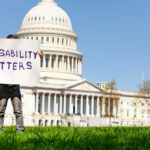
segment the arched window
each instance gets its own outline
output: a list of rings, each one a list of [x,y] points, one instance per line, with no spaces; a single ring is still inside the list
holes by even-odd
[[[44,37],[41,37],[41,43],[43,43],[44,39]]]
[[[39,122],[39,126],[43,126],[42,120],[40,118]]]
[[[134,111],[134,117],[136,117],[136,108]]]
[[[57,120],[57,126],[59,126],[59,120]]]
[[[54,124],[54,120],[51,120],[51,126],[55,125]]]
[[[47,42],[49,42],[49,37],[47,37]]]
[[[57,44],[59,44],[59,38],[57,38]]]
[[[48,120],[45,120],[45,127],[48,126]]]
[[[54,45],[54,37],[52,37],[52,42]]]

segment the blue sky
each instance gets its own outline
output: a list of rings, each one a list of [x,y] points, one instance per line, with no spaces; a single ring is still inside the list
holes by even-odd
[[[63,8],[68,14],[71,19],[73,28],[79,38],[78,43],[78,49],[82,52],[84,56],[83,69],[83,77],[92,82],[96,84],[98,82],[105,82],[110,81],[113,77],[117,82],[117,88],[122,90],[137,91],[137,87],[140,82],[141,84],[142,76],[142,72],[144,72],[144,79],[146,80],[150,79],[150,70],[149,68],[150,62],[150,1],[148,0],[90,0],[55,0],[61,8]],[[5,0],[0,2],[1,9],[0,10],[0,21],[1,19],[0,28],[0,33],[1,37],[4,37],[10,33],[16,33],[21,26],[22,21],[26,13],[34,6],[40,1],[38,0]]]

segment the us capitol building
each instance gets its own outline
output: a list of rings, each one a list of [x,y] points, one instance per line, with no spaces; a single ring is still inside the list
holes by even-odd
[[[41,0],[38,4],[27,13],[23,20],[22,26],[17,34],[20,39],[24,39],[39,40],[41,43],[41,49],[45,56],[41,59],[40,78],[40,84],[33,87],[25,86],[21,86],[22,99],[24,122],[24,126],[146,126],[150,125],[150,102],[144,98],[135,96],[138,93],[116,90],[105,90],[105,83],[100,83],[95,85],[85,79],[82,78],[82,63],[83,55],[77,48],[77,41],[78,39],[75,32],[73,31],[70,19],[64,10],[57,6],[56,2],[52,0]],[[5,125],[15,125],[15,117],[12,110],[11,101],[9,101],[5,118]]]

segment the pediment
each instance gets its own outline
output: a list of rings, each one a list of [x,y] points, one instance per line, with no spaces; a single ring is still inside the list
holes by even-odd
[[[101,92],[101,89],[95,85],[87,81],[86,81],[79,83],[71,86],[67,88],[70,89],[77,90],[86,91],[99,92]]]

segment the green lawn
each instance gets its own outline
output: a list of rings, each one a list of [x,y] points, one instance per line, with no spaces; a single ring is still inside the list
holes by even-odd
[[[28,127],[25,128],[26,132],[22,134],[16,136],[15,127],[6,127],[8,128],[4,128],[4,132],[0,135],[0,150],[32,150],[30,149],[37,150],[150,150],[150,127],[108,127],[96,128],[98,127],[93,128],[69,127]]]

